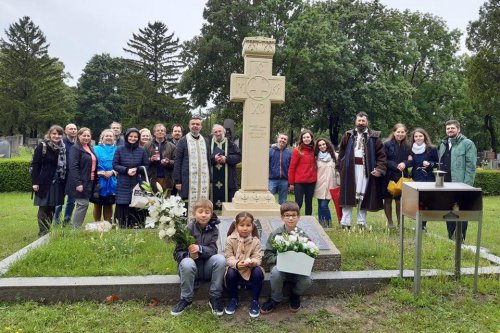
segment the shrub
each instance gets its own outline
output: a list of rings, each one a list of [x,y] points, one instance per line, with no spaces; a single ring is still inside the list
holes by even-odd
[[[474,186],[482,189],[484,195],[500,195],[500,170],[489,170],[477,169],[476,174]]]
[[[0,192],[12,192],[16,191],[23,192],[27,192],[31,191],[31,176],[28,171],[31,160],[24,158],[14,158],[12,159],[4,159],[0,160]]]

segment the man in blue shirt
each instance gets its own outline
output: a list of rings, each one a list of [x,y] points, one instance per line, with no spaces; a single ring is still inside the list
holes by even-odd
[[[284,134],[279,134],[277,138],[277,143],[271,146],[269,152],[269,178],[268,189],[273,195],[277,193],[279,194],[279,203],[280,205],[285,202],[287,198],[289,185],[288,184],[288,170],[290,165],[291,153],[287,148],[288,136]]]

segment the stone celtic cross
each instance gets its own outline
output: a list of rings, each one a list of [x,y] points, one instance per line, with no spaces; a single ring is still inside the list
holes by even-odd
[[[236,210],[247,209],[254,212],[260,210],[272,212],[276,210],[278,206],[268,189],[269,157],[271,103],[283,103],[285,99],[285,78],[280,76],[272,76],[272,59],[275,52],[275,40],[271,38],[257,37],[248,37],[243,40],[244,74],[232,74],[230,84],[230,100],[234,102],[243,102],[243,133],[241,189],[235,195],[233,201],[234,205],[226,205],[226,210]]]

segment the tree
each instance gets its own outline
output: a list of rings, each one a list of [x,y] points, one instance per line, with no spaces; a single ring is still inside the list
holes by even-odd
[[[99,132],[105,128],[113,121],[121,121],[122,117],[121,110],[126,101],[120,82],[125,72],[124,67],[124,60],[120,58],[114,58],[107,54],[94,55],[86,65],[78,82],[77,91],[77,113],[76,120],[79,126],[85,126],[93,129],[95,137],[99,136]]]
[[[488,132],[490,137],[490,147],[494,152],[498,152],[498,122],[500,106],[500,0],[489,0],[482,5],[479,12],[479,19],[469,23],[467,30],[468,35],[466,41],[467,48],[474,53],[467,63],[467,75],[470,99],[473,101],[475,107],[483,117],[484,126]]]
[[[133,38],[126,43],[128,47],[123,50],[135,56],[135,59],[127,59],[127,68],[122,82],[123,91],[127,98],[127,102],[123,109],[123,119],[125,123],[135,126],[142,124],[151,124],[157,122],[171,123],[187,117],[189,107],[183,97],[177,97],[177,83],[182,65],[178,54],[180,50],[178,38],[174,38],[174,33],[168,34],[168,28],[163,22],[148,23],[147,28],[139,29],[139,34],[133,34]]]
[[[70,119],[70,113],[75,107],[73,93],[64,82],[66,75],[64,71],[64,65],[56,58],[50,57],[48,53],[48,45],[43,32],[26,16],[10,26],[5,32],[8,40],[0,39],[0,106],[3,120],[1,126],[2,133],[9,134],[18,133],[35,137],[39,131],[44,131],[51,125],[55,123],[62,124]]]

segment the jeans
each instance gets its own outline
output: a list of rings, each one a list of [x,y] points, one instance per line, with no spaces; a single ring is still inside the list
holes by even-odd
[[[280,272],[275,265],[271,271],[270,281],[271,285],[271,298],[275,301],[280,303],[283,299],[283,282],[287,281],[295,283],[295,284],[292,290],[292,294],[299,296],[303,294],[311,285],[312,281],[310,276],[304,276],[295,274]]]
[[[226,284],[229,296],[232,298],[238,299],[238,283],[241,281],[245,281],[241,276],[239,270],[232,268],[228,268],[226,275]],[[248,282],[252,283],[251,284],[252,296],[252,300],[259,300],[260,295],[264,278],[264,273],[260,266],[257,266],[252,269],[250,277]]]
[[[331,225],[331,215],[330,210],[328,206],[330,200],[328,199],[317,199],[318,203],[318,219],[320,224],[324,226],[330,227]]]
[[[75,205],[75,198],[70,196],[67,196],[64,215],[63,224],[65,225],[70,223]],[[55,207],[55,216],[54,214],[55,219],[55,223],[58,224],[60,223],[60,215],[62,211],[62,205]]]
[[[268,188],[270,192],[274,195],[274,194],[278,193],[279,195],[278,203],[281,205],[283,203],[287,200],[288,190],[288,180],[286,179],[269,179]]]
[[[315,183],[296,183],[294,187],[295,197],[295,201],[299,206],[300,209],[302,206],[303,201],[305,201],[305,215],[312,215],[312,201],[315,187]]]
[[[457,222],[453,222],[447,221],[447,225],[448,235],[449,239],[452,239],[456,229]],[[465,240],[468,223],[467,221],[462,221],[461,226],[462,224],[462,239]]]
[[[178,270],[181,286],[181,298],[189,302],[192,301],[194,293],[194,285],[195,279],[211,281],[209,293],[210,297],[220,298],[222,295],[223,282],[226,265],[226,261],[225,257],[219,254],[216,254],[205,260],[201,259],[194,260],[191,258],[185,258],[179,263]]]

